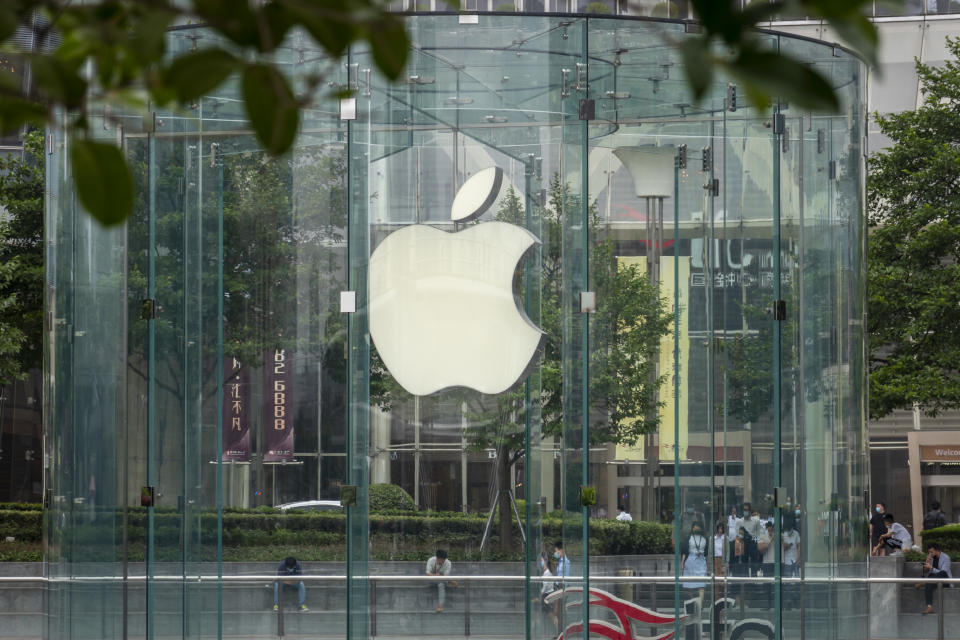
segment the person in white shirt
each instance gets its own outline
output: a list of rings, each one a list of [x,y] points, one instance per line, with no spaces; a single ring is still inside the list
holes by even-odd
[[[617,505],[617,513],[616,520],[626,522],[632,521],[632,517],[626,510],[623,505]]]
[[[902,525],[896,522],[892,513],[886,513],[883,518],[888,532],[881,535],[875,551],[879,551],[879,547],[883,546],[887,549],[888,555],[901,554],[905,550],[909,550],[913,544],[911,535]]]
[[[543,580],[540,595],[540,603],[542,612],[547,614],[556,628],[557,622],[556,612],[557,608],[556,603],[548,603],[546,600],[548,596],[556,590],[556,582],[551,579],[555,577],[555,573],[551,569],[551,560],[549,556],[546,552],[541,552],[539,557],[538,564]]]
[[[727,539],[725,531],[725,526],[722,522],[718,522],[713,540],[713,571],[715,576],[720,577],[724,575],[724,561],[725,549],[727,545]],[[715,597],[718,598],[722,597],[722,583],[718,580],[715,587],[716,591]]]
[[[738,520],[736,511],[736,507],[731,507],[730,513],[727,519],[727,537],[729,542],[732,542],[736,539],[738,530]]]
[[[708,542],[701,527],[698,523],[693,525],[687,546],[686,553],[681,555],[681,575],[688,576],[707,576],[707,564],[706,557]],[[698,589],[699,596],[702,601],[705,582],[683,582],[682,587],[689,589]]]
[[[760,570],[758,575],[762,574],[762,577],[769,579],[770,583],[762,585],[765,596],[768,609],[772,607],[773,599],[772,581],[775,575],[775,546],[774,542],[775,534],[773,523],[765,522],[764,529],[757,540],[758,553],[760,557]]]
[[[754,540],[758,539],[763,531],[763,524],[759,517],[753,512],[749,503],[743,503],[743,517],[737,521],[737,528],[743,527],[746,531]]]
[[[452,564],[447,558],[447,552],[442,549],[438,549],[435,555],[428,559],[426,566],[426,575],[431,576],[446,576],[450,574],[452,568]],[[441,580],[437,582],[438,598],[438,605],[436,611],[439,613],[444,611],[445,593],[446,582]]]
[[[796,528],[796,518],[791,514],[784,518],[783,523],[781,540],[782,544],[781,558],[782,564],[782,578],[799,577],[799,561],[801,550],[801,537]],[[782,604],[788,608],[798,607],[800,602],[799,593],[799,585],[793,584],[787,584],[783,590],[787,600]]]

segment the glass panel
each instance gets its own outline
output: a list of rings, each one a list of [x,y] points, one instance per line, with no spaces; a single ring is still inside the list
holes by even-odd
[[[280,159],[265,154],[246,125],[235,82],[181,110],[122,120],[105,122],[104,136],[122,141],[135,169],[140,205],[124,231],[104,231],[76,212],[59,146],[50,158],[48,338],[49,472],[48,550],[50,583],[47,625],[50,637],[306,635],[548,637],[625,624],[612,609],[636,605],[663,614],[663,620],[633,625],[690,636],[770,629],[775,638],[865,637],[866,588],[842,579],[866,575],[865,506],[862,171],[864,69],[842,50],[784,38],[779,45],[826,73],[844,98],[839,115],[809,114],[785,104],[764,112],[744,105],[721,77],[699,104],[690,98],[672,42],[686,36],[682,25],[598,17],[482,15],[477,24],[461,24],[456,15],[424,15],[408,21],[415,47],[403,79],[391,84],[377,74],[365,46],[332,66],[304,35],[294,35],[275,55],[298,87],[305,75],[323,70],[327,81],[305,112],[294,150]],[[326,90],[352,88],[357,118],[345,120]],[[205,31],[171,32],[172,52],[204,45]],[[299,560],[302,578],[278,579],[275,614],[272,583],[289,555]],[[153,507],[141,503],[142,486],[153,486]]]

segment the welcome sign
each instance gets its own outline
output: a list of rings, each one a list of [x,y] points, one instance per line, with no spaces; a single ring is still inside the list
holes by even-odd
[[[960,446],[954,445],[924,445],[920,447],[921,462],[960,462]]]

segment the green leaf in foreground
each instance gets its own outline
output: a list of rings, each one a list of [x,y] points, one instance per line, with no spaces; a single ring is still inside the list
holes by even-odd
[[[86,210],[105,226],[111,226],[122,223],[132,212],[134,199],[134,188],[131,174],[120,149],[111,144],[82,139],[74,138],[70,140],[70,156],[74,174],[74,182],[80,202]]]
[[[839,111],[839,101],[831,85],[824,76],[806,64],[772,51],[764,51],[750,48],[741,52],[740,55],[724,64],[727,70],[736,80],[743,83],[748,94],[755,103],[764,96],[776,96],[782,98],[799,107],[816,111],[833,113]]]
[[[232,73],[238,69],[238,61],[233,55],[221,49],[207,49],[182,55],[175,59],[165,73],[165,83],[175,91],[179,99],[184,102],[196,99],[210,92],[221,84]]]
[[[390,80],[396,80],[402,72],[406,64],[410,45],[408,36],[402,22],[394,17],[388,17],[371,24],[368,37],[371,47],[372,55],[377,66]]]
[[[695,100],[700,101],[708,91],[713,80],[713,67],[709,55],[709,41],[703,38],[690,38],[683,42],[681,48],[684,64],[684,69],[689,83],[693,91]]]
[[[291,89],[286,80],[274,66],[263,64],[251,64],[246,67],[243,75],[242,90],[248,117],[259,141],[271,154],[278,155],[287,151],[292,145],[297,132],[299,115],[298,106]]]

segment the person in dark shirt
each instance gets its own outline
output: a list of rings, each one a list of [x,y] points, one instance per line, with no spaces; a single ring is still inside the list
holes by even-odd
[[[871,517],[870,522],[871,549],[875,550],[873,555],[886,555],[886,550],[882,547],[878,548],[880,537],[887,532],[884,520],[884,515],[886,511],[884,502],[876,502],[875,509]]]
[[[940,504],[938,501],[934,501],[930,504],[931,508],[925,515],[923,521],[923,529],[924,531],[944,526],[948,523],[945,514],[940,509]]]
[[[309,610],[305,604],[306,592],[304,584],[302,580],[291,579],[292,577],[302,575],[302,569],[300,564],[295,557],[289,556],[278,565],[277,574],[280,579],[274,582],[274,611],[278,610],[279,606],[279,585],[282,583],[284,589],[297,589],[298,593],[299,611],[305,611]]]

